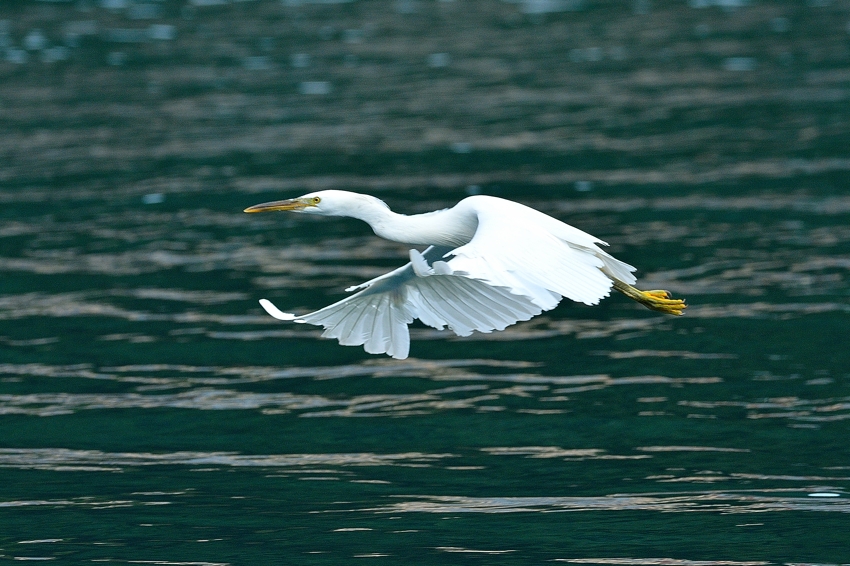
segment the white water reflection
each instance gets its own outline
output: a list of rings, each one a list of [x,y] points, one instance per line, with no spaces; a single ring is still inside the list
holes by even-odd
[[[823,422],[840,421],[850,419],[850,397],[832,397],[820,399],[803,399],[798,397],[790,396],[788,397],[774,398],[752,401],[679,401],[677,405],[702,409],[734,408],[745,409],[747,419],[787,419],[806,422]]]
[[[104,293],[83,292],[50,294],[35,292],[17,295],[6,295],[0,298],[0,320],[14,320],[35,317],[63,318],[68,317],[98,317],[115,318],[133,322],[167,321],[187,324],[210,323],[229,325],[240,324],[269,324],[269,317],[249,314],[227,315],[197,311],[187,311],[176,313],[153,313],[148,311],[124,308],[95,298],[101,298]],[[187,296],[191,296],[193,301],[205,304],[223,302],[221,294],[199,293],[185,293],[178,299],[171,293],[167,300],[185,300]]]
[[[209,452],[187,451],[162,453],[130,452],[113,453],[94,450],[75,450],[59,448],[40,449],[0,449],[0,468],[33,469],[55,471],[120,471],[124,469],[142,466],[201,466],[267,468],[288,468],[301,469],[315,473],[329,471],[315,468],[328,466],[343,467],[389,466],[407,466],[420,467],[432,465],[457,456],[449,453],[434,454],[417,452],[383,454],[371,453],[335,453],[248,455],[231,452]]]
[[[31,500],[16,500],[0,501],[0,508],[17,508],[46,507],[52,509],[74,507],[96,510],[123,508],[138,506],[168,505],[172,502],[166,501],[140,501],[121,499],[119,500],[88,497],[77,497],[79,498],[59,499]]]
[[[0,395],[0,414],[14,414],[46,417],[71,414],[83,410],[148,409],[239,410],[261,410],[267,414],[281,414],[293,411],[306,411],[302,416],[388,416],[385,412],[375,414],[375,410],[393,410],[404,404],[428,401],[431,406],[437,402],[437,398],[426,395],[366,395],[340,400],[317,395],[303,395],[288,393],[251,393],[229,390],[199,388],[174,394],[148,395],[135,393],[115,394],[87,394],[53,393],[17,395]],[[342,407],[332,412],[322,411],[315,413],[308,412],[327,407]],[[466,402],[460,401],[462,408],[472,407],[478,398]]]
[[[614,351],[606,351],[592,352],[592,354],[606,356],[613,359],[624,359],[648,357],[673,358],[690,359],[736,359],[740,356],[736,354],[704,353],[687,351],[652,350],[642,349],[622,352]]]
[[[36,364],[17,366],[0,366],[0,373],[48,377],[77,378],[116,381],[135,385],[136,392],[108,393],[80,393],[60,392],[17,394],[0,394],[0,413],[47,417],[71,414],[79,411],[129,409],[251,410],[258,410],[269,415],[294,413],[301,417],[399,417],[460,410],[507,410],[501,403],[509,402],[515,412],[535,415],[559,414],[565,411],[554,404],[572,401],[564,395],[598,390],[613,386],[713,384],[722,382],[719,378],[672,378],[661,376],[643,376],[616,378],[605,376],[545,376],[520,374],[492,375],[461,371],[443,376],[421,375],[414,371],[408,376],[440,381],[476,381],[484,383],[468,386],[458,386],[411,393],[379,393],[352,395],[341,392],[324,395],[289,392],[255,392],[230,389],[220,386],[296,377],[298,373],[271,375],[258,371],[252,375],[232,377],[160,377],[98,372],[85,366],[53,367]],[[348,375],[382,376],[369,372],[348,372]],[[184,389],[173,393],[153,393],[155,390]],[[334,372],[331,378],[346,376],[344,372]],[[395,372],[384,377],[399,377]],[[515,384],[504,388],[504,382]],[[316,380],[316,373],[307,373]],[[20,378],[6,378],[19,382]]]
[[[512,553],[517,551],[512,549],[496,550],[472,549],[457,547],[447,547],[441,546],[434,549],[448,553],[474,554],[491,555],[499,555]]]
[[[477,497],[455,496],[398,496],[402,501],[362,510],[383,513],[433,513],[442,514],[465,513],[533,513],[620,511],[654,511],[666,513],[695,513],[746,514],[772,512],[815,512],[850,513],[850,498],[817,500],[796,494],[780,495],[769,490],[754,490],[750,492],[707,491],[672,494],[622,494],[601,496],[571,497]]]
[[[478,359],[431,360],[411,358],[401,361],[377,358],[357,364],[342,364],[333,366],[295,367],[284,368],[273,366],[201,366],[185,364],[133,364],[129,365],[96,367],[91,364],[53,365],[37,363],[23,364],[0,364],[0,375],[55,377],[73,377],[87,379],[105,379],[121,382],[180,387],[196,385],[228,385],[302,378],[325,380],[359,377],[387,378],[396,377],[413,377],[436,380],[470,377],[477,377],[485,381],[495,376],[470,369],[475,367],[495,369],[527,369],[539,367],[540,364],[531,362]],[[455,391],[470,390],[466,385]],[[449,393],[453,390],[443,389],[441,393]]]
[[[718,377],[670,377],[659,375],[647,375],[616,377],[604,374],[557,376],[529,372],[540,365],[532,362],[479,359],[433,360],[410,358],[402,361],[376,359],[357,364],[346,364],[335,366],[298,367],[282,368],[271,366],[200,366],[176,364],[148,364],[96,367],[90,364],[58,365],[39,364],[0,364],[0,375],[94,379],[139,384],[163,389],[197,386],[222,386],[304,378],[320,381],[348,378],[367,377],[382,379],[405,377],[437,381],[479,382],[496,384],[513,383],[519,385],[509,389],[499,389],[496,393],[529,397],[529,392],[546,392],[549,386],[580,386],[591,385],[597,388],[647,384],[666,384],[676,386],[692,384],[716,384],[724,381]],[[461,385],[432,390],[428,394],[445,394],[486,389],[486,385]],[[527,370],[523,372],[496,373],[501,370],[517,370]],[[565,388],[554,392],[567,392]]]
[[[749,449],[723,447],[700,446],[642,446],[635,449],[646,452],[737,452],[746,453],[752,451]]]
[[[618,558],[601,558],[558,558],[553,560],[556,562],[563,562],[577,564],[592,564],[626,566],[766,566],[775,563],[766,561],[746,561],[724,560],[694,560],[670,558],[630,558],[626,557]],[[837,565],[823,565],[822,566],[837,566]],[[802,565],[792,565],[795,566],[804,566]],[[786,566],[792,566],[790,563]]]
[[[522,446],[520,447],[494,447],[480,449],[486,453],[497,456],[524,456],[528,458],[548,459],[557,458],[566,461],[605,460],[637,460],[651,458],[652,456],[643,454],[635,455],[627,455],[609,454],[603,449],[566,449],[554,446]]]
[[[536,362],[485,359],[427,360],[412,358],[404,361],[370,359],[362,363],[312,367],[238,366],[203,366],[184,364],[138,364],[100,367],[90,364],[53,365],[41,363],[0,364],[0,383],[21,383],[28,379],[51,379],[52,392],[0,394],[0,414],[55,416],[90,410],[170,408],[200,410],[258,410],[270,415],[290,413],[304,417],[399,417],[460,410],[507,410],[530,415],[560,414],[571,409],[571,403],[585,395],[613,388],[635,388],[634,406],[625,408],[643,416],[738,419],[742,416],[752,420],[786,420],[806,427],[850,419],[850,397],[822,395],[808,397],[794,396],[730,400],[726,392],[712,388],[725,382],[720,376],[674,377],[659,375],[612,376],[605,374],[577,375],[544,375]],[[369,394],[349,395],[343,383],[328,394],[305,394],[299,391],[304,380],[318,381],[360,379],[388,380]],[[635,350],[623,352],[597,352],[613,359],[650,358],[706,359],[689,351]],[[813,392],[833,390],[837,380],[816,372],[820,377],[803,381],[800,375],[776,378],[768,372],[757,372],[754,381],[799,381]],[[78,379],[121,383],[133,388],[132,392],[74,393]],[[395,393],[392,383],[401,377],[448,384],[442,387]],[[295,380],[285,391],[259,392],[241,389],[256,383]],[[642,396],[641,387],[666,386],[677,392],[678,400],[663,396]],[[688,387],[699,387],[699,397],[681,397]],[[644,411],[647,403],[663,404],[663,411]],[[32,343],[50,345],[56,342],[52,339]],[[673,450],[655,447],[645,451]]]

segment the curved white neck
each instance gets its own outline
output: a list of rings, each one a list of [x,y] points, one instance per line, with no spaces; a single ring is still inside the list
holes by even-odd
[[[424,214],[406,215],[395,213],[385,206],[382,201],[375,199],[376,202],[364,201],[346,212],[346,216],[360,219],[369,224],[376,235],[388,240],[413,245],[461,246],[469,242],[477,227],[477,219],[474,215],[463,214],[453,209],[448,209]]]

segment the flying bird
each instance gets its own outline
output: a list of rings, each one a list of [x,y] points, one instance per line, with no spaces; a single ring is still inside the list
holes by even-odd
[[[314,215],[353,217],[368,223],[378,237],[412,246],[426,246],[425,250],[410,249],[408,264],[345,291],[357,293],[319,310],[301,316],[281,311],[265,298],[259,302],[267,313],[279,320],[324,326],[324,337],[337,339],[341,345],[363,345],[367,353],[388,355],[401,360],[408,356],[410,344],[408,325],[416,319],[439,330],[448,327],[459,336],[502,329],[556,307],[563,297],[589,305],[596,305],[614,289],[650,309],[680,316],[687,305],[664,290],[643,291],[633,287],[635,268],[615,258],[599,247],[606,242],[525,205],[496,197],[481,195],[467,197],[451,208],[422,214],[406,215],[395,213],[381,200],[370,195],[328,189],[296,198],[253,205],[243,212],[288,211]]]

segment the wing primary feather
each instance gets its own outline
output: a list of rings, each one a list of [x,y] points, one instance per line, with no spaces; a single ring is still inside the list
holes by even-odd
[[[502,316],[500,326],[496,329],[501,330],[510,325],[515,323],[520,320],[527,320],[543,311],[527,298],[522,297],[526,302],[519,301],[520,297],[512,294],[508,289],[500,287],[491,287],[487,286],[486,290],[496,296],[486,295],[483,293],[475,294],[468,290],[470,295],[470,300],[474,300],[483,306],[483,312],[492,312],[496,315]],[[483,303],[480,297],[486,297],[487,303]],[[513,310],[507,305],[509,304],[513,306]]]
[[[530,298],[520,295],[515,295],[505,288],[500,288],[505,290],[500,293],[503,302],[512,305],[515,309],[520,310],[528,314],[530,318],[539,314],[544,310],[548,310],[539,305]],[[561,297],[558,295],[558,299],[555,303],[555,307],[559,301]],[[522,302],[520,298],[528,300],[528,302]]]
[[[498,301],[489,296],[482,293],[475,294],[470,288],[466,287],[466,283],[474,280],[464,279],[460,289],[464,294],[466,304],[474,304],[478,306],[478,312],[484,314],[489,314],[499,322],[494,325],[492,320],[487,321],[496,328],[500,330],[517,321],[516,313],[511,311],[505,307]],[[503,297],[500,288],[487,286],[487,290]],[[485,303],[482,297],[487,297],[487,302]]]
[[[458,296],[462,290],[462,284],[452,286],[448,285],[444,278],[439,277],[434,279],[434,286],[441,291],[440,296],[446,301],[442,304],[448,309],[451,309],[459,317],[465,318],[470,328],[475,329],[481,326],[485,326],[484,321],[477,317],[475,310],[470,308],[463,310],[454,303],[464,304],[467,307],[471,306],[464,303]]]
[[[326,326],[322,320],[321,324],[327,329],[323,335],[329,337],[338,339],[342,345],[360,345],[358,344],[349,344],[348,338],[354,326],[365,311],[363,310],[357,311],[360,306],[359,302],[352,302],[345,305],[345,308],[341,309],[333,321],[329,320]]]
[[[376,314],[376,320],[381,319],[378,324],[380,332],[380,344],[379,348],[380,352],[375,353],[385,353],[392,349],[392,305],[390,303],[389,297],[384,297],[382,307],[384,309]]]
[[[470,335],[475,329],[477,325],[476,318],[469,313],[462,310],[449,301],[440,302],[440,307],[450,320],[450,326],[455,333],[464,336]],[[438,282],[431,291],[437,293],[438,287],[445,287],[439,284],[442,282]],[[444,295],[440,294],[438,298],[445,299]]]
[[[443,296],[437,296],[437,301],[429,301],[429,303],[443,315],[447,320],[451,329],[457,334],[461,336],[468,336],[475,328],[475,324],[473,320],[449,302],[442,301]],[[429,286],[428,291],[434,291],[436,290]],[[439,285],[438,281],[435,286]]]
[[[387,354],[393,357],[398,357],[399,352],[403,352],[403,357],[407,357],[409,350],[409,336],[407,326],[406,310],[403,305],[396,305],[397,309],[389,309],[387,314],[388,326],[388,343]],[[397,302],[394,296],[390,301],[391,304]],[[405,335],[407,338],[407,343],[405,346]]]
[[[369,333],[367,329],[373,327],[377,309],[377,307],[381,300],[381,295],[369,297],[366,303],[361,306],[360,311],[354,323],[350,328],[349,339],[359,344],[365,344],[369,338]]]
[[[352,301],[344,300],[304,316],[301,318],[312,324],[318,324],[331,328],[335,328],[342,324],[351,313],[357,309],[358,305],[357,301]]]
[[[415,317],[420,319],[423,323],[438,330],[445,328],[448,323],[429,303],[423,294],[421,289],[416,288],[408,295],[408,299],[414,308],[413,310]]]
[[[451,289],[447,281],[440,280],[441,285],[447,292],[453,292],[456,297],[460,299],[460,303],[470,308],[463,312],[473,324],[474,330],[485,332],[491,332],[498,324],[494,325],[491,319],[487,318],[486,310],[490,307],[480,302],[465,286],[468,280],[460,279],[462,280],[452,281]],[[476,308],[476,306],[484,308]]]
[[[449,326],[457,334],[463,336],[469,335],[472,330],[465,331],[466,329],[461,330],[461,326],[459,321],[452,320],[453,317],[444,310],[439,302],[432,302],[425,293],[432,290],[428,287],[423,287],[420,291],[420,296],[426,305],[430,310],[438,315],[443,319],[442,326],[433,326],[441,330],[443,326]],[[421,316],[420,320],[427,323]]]
[[[397,359],[405,359],[409,356],[410,341],[407,316],[400,320],[395,320],[392,329],[393,336],[392,341],[392,350],[388,350],[388,354]],[[409,320],[412,322],[412,318]]]
[[[340,320],[346,316],[346,312],[351,310],[357,308],[357,295],[356,295],[332,304],[317,311],[304,315],[300,318],[312,324],[321,324],[328,320],[332,319],[336,321],[335,324],[338,324]]]
[[[360,311],[354,319],[352,324],[347,327],[347,334],[345,338],[349,343],[346,345],[359,345],[364,344],[367,340],[367,335],[364,328],[369,325],[371,320],[373,320],[375,313],[374,307],[375,297],[369,297],[366,303],[360,307]]]
[[[527,320],[533,316],[540,314],[542,310],[527,297],[513,294],[507,287],[494,287],[476,281],[476,284],[484,285],[489,295],[482,292],[473,293],[472,289],[466,289],[470,301],[474,301],[483,307],[483,312],[493,311],[493,315],[499,315],[506,324],[503,326],[508,326],[520,320]],[[475,281],[468,278],[469,282]]]
[[[389,305],[386,305],[386,295],[378,300],[371,318],[371,330],[365,343],[365,350],[369,353],[382,353],[387,351],[387,336],[383,325],[384,319],[389,311]],[[387,308],[383,312],[382,308]]]

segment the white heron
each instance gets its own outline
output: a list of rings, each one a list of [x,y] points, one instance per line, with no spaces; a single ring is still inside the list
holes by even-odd
[[[651,309],[680,316],[687,305],[664,290],[641,291],[633,286],[635,268],[611,256],[598,246],[607,244],[593,236],[522,204],[491,196],[468,196],[452,208],[408,216],[393,212],[380,198],[346,191],[325,190],[295,198],[250,206],[245,212],[287,211],[326,216],[354,217],[368,223],[378,237],[414,246],[428,246],[422,253],[411,248],[407,265],[345,290],[359,292],[319,310],[303,315],[284,313],[264,298],[259,303],[275,319],[324,326],[324,337],[337,339],[341,345],[363,345],[366,353],[387,354],[400,360],[408,357],[410,342],[408,326],[415,318],[437,329],[449,328],[459,336],[498,330],[555,308],[563,296],[586,305],[596,305],[614,289]]]

